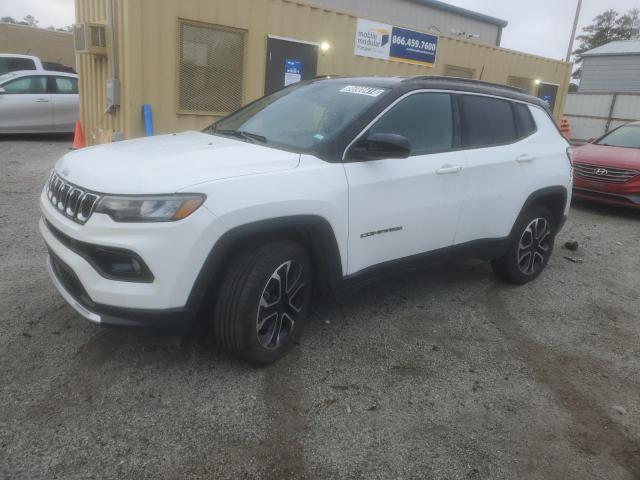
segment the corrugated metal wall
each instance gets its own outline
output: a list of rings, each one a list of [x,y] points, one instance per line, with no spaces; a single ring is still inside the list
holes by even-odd
[[[606,93],[572,93],[567,96],[565,114],[570,122],[573,140],[585,141],[591,138],[597,138],[625,123],[640,120],[640,94]]]
[[[110,75],[110,58],[101,57],[90,55],[77,55],[77,68],[80,78],[79,82],[80,96],[80,116],[84,131],[86,143],[90,145],[111,141],[112,132],[122,130],[122,117],[119,113],[115,115],[106,113],[106,82]],[[108,0],[75,0],[76,23],[91,22],[106,23]],[[124,26],[124,12],[122,0],[114,0],[116,14],[117,26]],[[119,60],[120,72],[125,67],[122,61],[122,38],[119,44]],[[119,28],[118,33],[122,33],[125,29]]]
[[[497,25],[477,20],[417,3],[409,0],[309,0],[311,4],[359,15],[381,19],[390,24],[406,25],[417,30],[428,32],[435,26],[435,32],[450,35],[452,30],[478,35],[480,37],[473,40],[497,46],[500,29]]]
[[[186,19],[247,30],[243,93],[243,102],[249,102],[263,95],[268,34],[321,43],[325,40],[331,44],[330,51],[319,56],[318,74],[365,75],[398,75],[403,76],[443,74],[446,64],[474,69],[483,80],[506,83],[510,74],[560,84],[556,112],[562,112],[569,79],[570,64],[564,63],[458,39],[441,37],[437,64],[433,68],[361,57],[353,55],[357,17],[289,0],[141,0],[132,1],[116,0],[118,5],[118,32],[123,98],[122,106],[113,120],[104,113],[104,83],[107,77],[107,62],[90,57],[82,58],[80,63],[82,106],[82,117],[86,130],[93,131],[90,143],[107,140],[106,134],[113,129],[121,129],[127,138],[142,136],[141,107],[146,103],[153,105],[156,133],[202,128],[214,120],[213,116],[177,113],[178,76],[178,19]],[[76,0],[78,21],[104,18],[107,0]]]
[[[47,29],[8,24],[0,24],[0,52],[5,53],[25,54],[39,57],[43,61],[58,62],[74,68],[76,67],[76,62],[73,44],[73,36],[69,33],[52,31]]]
[[[583,58],[582,72],[578,91],[581,93],[628,92],[640,92],[640,55],[613,55],[609,56],[599,56],[587,57]]]

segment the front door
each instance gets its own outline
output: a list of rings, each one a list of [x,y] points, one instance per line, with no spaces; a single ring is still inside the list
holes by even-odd
[[[266,65],[265,90],[265,96],[273,93],[289,85],[313,78],[317,76],[318,48],[316,45],[292,41],[273,38],[268,38]]]
[[[454,149],[454,130],[452,97],[446,93],[415,93],[401,100],[389,110],[365,133],[364,137],[374,133],[390,133],[405,136],[412,143],[412,152],[409,158],[344,163],[349,187],[348,273],[353,274],[371,266],[448,247],[453,244],[464,198],[464,170],[466,159],[464,152]]]
[[[0,130],[5,133],[14,131],[26,133],[47,132],[51,130],[52,122],[52,115],[51,96],[47,90],[47,76],[30,76],[16,79],[1,85],[5,92],[0,94]]]

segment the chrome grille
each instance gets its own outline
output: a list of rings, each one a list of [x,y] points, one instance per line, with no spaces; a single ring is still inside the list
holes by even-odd
[[[625,183],[636,176],[640,175],[640,171],[608,167],[583,163],[574,163],[575,175],[589,180],[610,183]]]
[[[82,189],[72,184],[65,181],[54,172],[53,172],[47,184],[46,191],[47,196],[51,204],[62,214],[78,223],[83,224],[89,219],[100,197],[96,194]]]

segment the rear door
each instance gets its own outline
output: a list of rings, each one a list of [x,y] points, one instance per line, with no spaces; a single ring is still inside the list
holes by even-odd
[[[45,132],[51,131],[53,117],[51,101],[51,96],[47,90],[47,76],[35,76],[23,77],[9,81],[1,86],[5,91],[0,96],[0,131],[7,133],[16,132],[28,133]]]
[[[452,96],[447,93],[418,92],[405,97],[389,108],[360,138],[365,138],[372,133],[390,133],[405,136],[412,144],[411,157],[404,159],[397,159],[344,162],[349,188],[349,216],[348,271],[352,274],[371,266],[451,246],[454,240],[464,193],[463,177],[465,164],[465,153],[454,149],[454,121]]]
[[[64,132],[73,132],[75,124],[79,114],[79,106],[78,83],[77,79],[72,77],[54,77],[52,75],[49,79],[49,90],[51,93],[51,97],[53,116],[53,127],[55,131]]]
[[[318,51],[318,46],[313,44],[274,38],[269,37],[268,43],[266,63],[265,90],[265,96],[273,93],[289,85],[316,77],[317,73]]]
[[[536,159],[536,151],[526,139],[535,131],[535,125],[527,108],[522,104],[499,98],[489,96],[465,94],[458,96],[461,125],[461,143],[467,158],[467,165],[465,177],[465,196],[460,223],[455,243],[460,244],[476,240],[504,238],[508,235],[528,193],[524,187],[526,175],[536,174],[531,168]],[[516,119],[517,113],[529,122],[522,126]]]

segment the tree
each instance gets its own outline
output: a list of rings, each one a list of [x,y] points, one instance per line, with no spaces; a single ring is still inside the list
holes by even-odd
[[[33,27],[37,27],[39,22],[33,15],[28,14],[23,18],[22,22],[19,22],[23,25],[25,25]]]
[[[614,31],[614,35],[620,39],[632,39],[640,36],[640,9],[635,8],[618,18]]]
[[[595,17],[592,24],[583,28],[584,34],[578,36],[577,39],[580,43],[579,48],[572,53],[578,56],[587,51],[598,47],[617,39],[616,30],[617,22],[619,19],[619,13],[612,8]]]
[[[15,24],[17,23],[15,19],[13,17],[7,16],[5,16],[0,18],[0,23],[4,23]]]
[[[635,8],[622,15],[613,9],[607,10],[593,19],[593,23],[583,29],[583,34],[578,36],[577,39],[580,43],[578,48],[572,53],[579,57],[583,53],[587,51],[617,40],[629,40],[640,36],[640,10]]]

